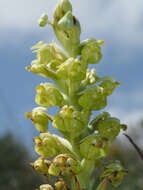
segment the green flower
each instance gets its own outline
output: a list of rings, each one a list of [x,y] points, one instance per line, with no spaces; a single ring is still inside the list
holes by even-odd
[[[63,102],[64,100],[62,95],[56,86],[52,85],[54,84],[48,83],[41,83],[36,89],[37,94],[36,95],[35,99],[36,103],[42,106],[50,107],[53,106],[60,106],[60,108],[63,104]]]
[[[60,112],[54,117],[52,125],[61,132],[68,138],[74,139],[74,138],[78,137],[85,128],[85,127],[88,122],[89,118],[88,114],[85,115],[83,112],[75,111],[72,107],[64,106]]]
[[[106,101],[106,97],[103,92],[103,88],[98,86],[91,86],[89,87],[83,91],[79,93],[81,94],[78,95],[81,95],[78,101],[79,103],[84,109],[89,110],[98,110],[102,109],[106,106],[107,102]]]
[[[63,51],[54,41],[50,44],[46,44],[42,41],[38,42],[40,43],[37,43],[37,44],[30,49],[34,50],[33,53],[37,53],[37,58],[38,64],[45,64],[45,65],[49,63],[54,60],[56,60],[62,63],[64,61],[68,58],[67,57]]]
[[[63,179],[58,179],[60,180],[56,182],[55,185],[56,190],[68,190],[69,189],[67,185]]]
[[[32,167],[38,172],[45,175],[48,175],[48,170],[51,163],[51,161],[47,160],[45,160],[45,159],[41,157],[39,158],[33,163],[31,163]]]
[[[87,39],[83,41],[80,45],[80,49],[82,58],[85,62],[93,64],[97,63],[101,60],[102,56],[100,45],[102,44],[97,41],[95,40],[97,39]]]
[[[108,152],[108,145],[107,141],[102,138],[101,137],[101,136],[97,134],[94,134],[90,135],[86,137],[81,141],[80,146],[80,152],[83,157],[90,160],[95,160],[100,159],[107,156]]]
[[[58,80],[66,80],[70,79],[72,81],[76,83],[79,81],[83,80],[85,78],[86,72],[86,64],[82,63],[81,61],[77,59],[70,58],[68,59],[64,62],[64,63],[60,65],[58,71],[57,69],[57,73],[56,73],[58,78],[60,79]]]
[[[104,121],[106,118],[110,117],[110,114],[108,112],[104,112],[100,114],[93,119],[90,123],[90,128],[93,130],[97,130],[97,127],[100,121]]]
[[[66,173],[70,173],[71,171],[75,174],[78,174],[80,171],[80,162],[79,162],[72,157],[71,155],[67,154],[61,154],[57,156],[53,159],[48,171],[50,175],[57,176],[58,176],[65,173],[66,171]]]
[[[72,153],[72,148],[69,142],[62,138],[50,133],[42,133],[41,132],[40,137],[36,137],[34,138],[35,144],[35,150],[38,154],[42,156],[42,157],[51,158],[58,155],[58,154],[65,153]]]
[[[34,51],[32,51],[37,53],[37,60],[33,60],[31,63],[31,66],[28,66],[26,69],[29,71],[31,71],[36,74],[50,78],[56,78],[55,74],[56,73],[52,72],[57,70],[59,65],[64,62],[67,58],[66,54],[63,51],[54,41],[50,44],[46,44],[42,41],[41,41],[35,45],[31,49],[33,50],[34,48]]]
[[[112,184],[113,187],[116,187],[120,185],[122,181],[123,177],[123,176],[127,174],[127,170],[124,169],[120,162],[121,161],[114,161],[114,162],[109,164],[105,166],[105,170],[103,172],[100,177],[101,179],[105,178],[109,178],[108,179]]]
[[[34,124],[36,128],[39,132],[46,132],[48,129],[48,120],[49,118],[48,113],[47,115],[44,111],[48,110],[47,109],[42,107],[38,107],[33,109],[32,114],[28,112],[26,112],[26,117],[29,119],[30,118]]]
[[[85,86],[91,85],[97,82],[98,78],[96,72],[96,70],[94,69],[87,69],[86,74],[86,78],[82,81],[82,85]]]
[[[121,84],[118,82],[116,82],[114,78],[109,76],[108,77],[104,77],[98,80],[101,81],[102,81],[100,85],[98,86],[103,87],[104,91],[104,94],[107,96],[111,95],[117,85],[119,86]]]
[[[116,119],[118,118],[111,117],[109,117],[105,119],[100,121],[99,122],[97,126],[99,133],[102,137],[106,138],[111,142],[115,140],[116,136],[118,136],[118,135],[120,131],[120,120]]]

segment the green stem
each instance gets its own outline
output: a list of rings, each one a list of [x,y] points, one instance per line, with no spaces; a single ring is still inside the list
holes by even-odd
[[[108,178],[105,178],[100,184],[97,188],[96,190],[106,190],[107,188],[108,182],[109,182]]]
[[[95,161],[93,160],[88,160],[84,159],[82,162],[82,169],[79,175],[78,174],[78,179],[82,188],[84,189],[88,189],[89,187],[90,179],[95,166]]]
[[[74,140],[70,140],[70,142],[72,146],[73,151],[76,155],[78,160],[80,160],[80,162],[82,158],[79,150],[79,146],[77,142]]]

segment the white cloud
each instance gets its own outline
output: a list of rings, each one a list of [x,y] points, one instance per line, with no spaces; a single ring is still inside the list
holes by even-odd
[[[142,32],[142,27],[143,5],[143,0],[107,0],[83,0],[85,1],[79,0],[71,0],[73,4],[74,12],[79,18],[84,29],[83,33],[95,33],[95,35],[103,37],[106,39],[111,39],[112,41],[116,40],[119,43],[129,44],[138,43],[143,43]],[[11,0],[13,1],[5,0],[0,0],[0,20],[1,28],[18,28],[26,30],[34,31],[36,25],[36,21],[43,12],[48,12],[48,15],[52,16],[52,12],[58,0],[42,0],[38,1],[32,0]]]

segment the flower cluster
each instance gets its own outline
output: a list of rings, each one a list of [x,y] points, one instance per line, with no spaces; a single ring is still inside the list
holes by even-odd
[[[40,157],[35,162],[31,164],[36,171],[48,177],[51,176],[56,176],[58,180],[53,186],[48,184],[41,185],[39,190],[74,190],[93,189],[90,179],[96,167],[96,163],[100,161],[102,163],[103,159],[108,156],[110,144],[114,141],[119,134],[121,130],[125,130],[126,126],[120,123],[120,120],[112,116],[107,112],[101,113],[91,121],[91,118],[93,111],[97,111],[106,107],[108,98],[119,84],[112,76],[100,77],[96,74],[96,69],[89,69],[88,64],[95,64],[99,63],[102,57],[101,47],[104,43],[104,41],[91,38],[80,42],[80,37],[81,29],[80,24],[77,18],[73,16],[71,3],[67,0],[59,0],[59,1],[54,11],[53,21],[49,22],[47,14],[43,14],[39,20],[39,24],[42,28],[48,24],[52,26],[56,36],[63,47],[59,47],[54,41],[50,44],[47,44],[42,41],[32,47],[33,52],[37,54],[37,59],[32,61],[31,65],[27,67],[27,70],[53,80],[53,83],[41,83],[36,89],[36,95],[35,100],[38,105],[41,106],[33,109],[32,113],[27,112],[26,116],[31,119],[36,128],[40,132],[40,136],[34,138],[35,146],[35,150]],[[110,163],[105,166],[105,169],[99,178],[99,185],[97,182],[97,189],[102,190],[107,181],[114,186],[120,185],[123,175],[126,173],[119,162]],[[62,133],[62,138],[55,134],[47,133],[49,121],[52,122],[53,127]],[[59,106],[59,112],[54,116],[48,114],[48,108],[53,106]]]

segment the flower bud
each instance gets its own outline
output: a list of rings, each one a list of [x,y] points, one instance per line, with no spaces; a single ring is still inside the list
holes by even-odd
[[[99,62],[101,60],[102,56],[100,45],[101,44],[97,42],[96,39],[86,39],[88,40],[84,40],[80,45],[80,47],[82,59],[88,63],[94,64]]]
[[[81,29],[79,21],[72,15],[72,7],[68,0],[61,0],[57,5],[55,10],[54,13],[54,17],[53,28],[55,32],[57,38],[68,53],[71,56],[75,57],[80,54],[79,53],[80,37]]]
[[[70,0],[60,0],[56,6],[55,10],[54,11],[54,19],[58,21],[60,20],[58,19],[61,19],[68,11],[72,11],[72,6],[70,2],[68,1]]]
[[[43,184],[45,185],[41,185],[39,190],[54,190],[54,189],[51,185],[47,184]]]
[[[86,137],[81,141],[80,146],[80,151],[81,155],[87,159],[92,160],[100,159],[107,156],[108,152],[108,145],[107,141],[102,138],[101,137],[101,136],[97,134],[94,134],[90,135]]]
[[[81,61],[77,59],[70,58],[62,64],[60,65],[59,70],[58,68],[56,75],[57,73],[57,77],[59,77],[59,79],[65,80],[69,79],[75,82],[80,81],[84,79],[86,74],[86,65],[81,62]]]
[[[49,83],[41,83],[36,89],[37,94],[36,95],[35,99],[36,103],[42,106],[50,107],[53,106],[60,106],[62,105],[64,100],[62,95],[58,89],[53,84]]]
[[[84,109],[89,110],[98,110],[102,109],[106,106],[107,102],[106,101],[106,97],[103,93],[103,88],[98,86],[91,86],[89,87],[80,93],[79,95],[81,95],[78,101],[79,103]]]
[[[39,132],[46,132],[48,129],[48,115],[43,111],[46,111],[46,108],[40,107],[36,107],[38,108],[34,108],[32,112],[32,114],[28,112],[26,112],[26,117],[31,119],[34,124],[36,128]]]
[[[63,179],[60,179],[59,181],[55,183],[55,186],[56,190],[68,190],[68,189],[67,185]]]
[[[57,156],[53,159],[48,171],[50,175],[57,176],[58,176],[62,173],[66,173],[64,172],[69,173],[71,170],[74,174],[78,174],[79,173],[81,168],[80,166],[80,162],[74,159],[71,155],[67,154],[61,154]]]
[[[67,164],[72,172],[75,174],[76,174],[80,173],[81,169],[80,162],[79,162],[76,160],[72,158],[68,158],[67,160]]]
[[[46,26],[48,22],[48,18],[47,14],[43,13],[38,21],[39,26],[42,27]]]
[[[111,142],[115,140],[116,136],[118,136],[118,135],[120,131],[120,120],[116,119],[118,118],[111,117],[109,117],[104,120],[99,121],[98,125],[97,126],[99,133],[102,137],[106,138]]]
[[[51,163],[51,161],[47,160],[45,160],[45,159],[41,157],[38,159],[33,163],[31,163],[32,167],[39,173],[43,174],[48,175],[48,170]]]
[[[56,135],[49,133],[41,133],[39,138],[37,137],[34,138],[35,144],[35,150],[38,154],[42,156],[42,157],[51,158],[59,154],[64,153],[72,153],[72,148],[70,143],[66,140],[60,137],[59,137]]]
[[[115,81],[116,80],[112,77],[104,77],[99,80],[102,81],[100,85],[98,85],[104,89],[104,94],[107,96],[111,95],[117,85],[119,85],[119,83]]]
[[[75,111],[72,107],[64,106],[58,114],[54,117],[53,122],[53,126],[69,138],[74,138],[78,137],[81,133],[82,130],[84,130],[86,121],[85,122],[83,118],[84,116],[81,112]]]
[[[90,81],[87,83],[90,85],[95,83],[97,79],[97,77],[96,70],[94,69],[88,69],[86,75],[86,80]]]

